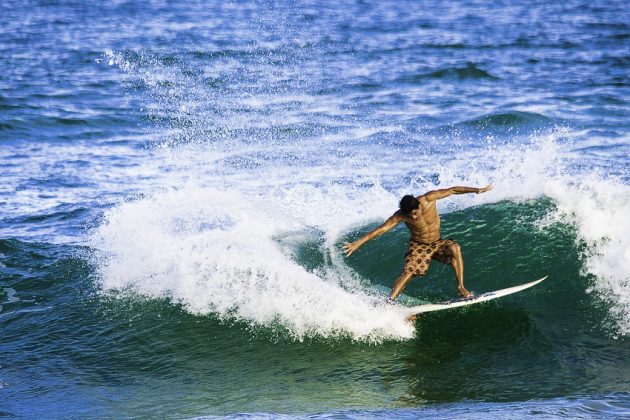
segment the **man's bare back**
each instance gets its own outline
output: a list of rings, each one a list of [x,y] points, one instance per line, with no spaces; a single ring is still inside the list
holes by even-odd
[[[418,197],[404,196],[400,203],[400,209],[381,225],[354,242],[344,244],[344,251],[348,257],[368,241],[390,230],[401,222],[405,223],[411,234],[409,249],[407,253],[403,272],[394,283],[390,296],[391,300],[395,299],[404,289],[410,280],[415,276],[425,274],[428,269],[431,259],[435,259],[453,267],[457,278],[459,294],[466,298],[472,295],[465,289],[463,281],[463,260],[460,247],[454,240],[442,240],[440,232],[441,223],[436,204],[437,200],[442,199],[454,194],[477,193],[487,192],[493,188],[492,184],[482,188],[464,187],[458,186],[445,189],[430,191]]]

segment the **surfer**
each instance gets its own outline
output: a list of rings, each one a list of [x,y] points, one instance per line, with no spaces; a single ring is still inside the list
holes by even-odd
[[[490,184],[483,188],[457,186],[449,188],[430,191],[417,197],[410,195],[405,195],[400,201],[398,210],[380,226],[366,234],[355,242],[345,243],[343,247],[347,257],[351,255],[364,244],[370,240],[389,231],[403,221],[411,232],[411,236],[402,274],[395,280],[389,299],[392,301],[396,299],[413,277],[424,275],[428,270],[432,258],[444,264],[451,265],[454,269],[457,280],[459,294],[465,298],[472,298],[471,293],[465,289],[463,275],[464,265],[460,247],[454,240],[441,238],[440,229],[441,222],[436,206],[436,201],[454,194],[483,193],[492,189],[494,185]]]

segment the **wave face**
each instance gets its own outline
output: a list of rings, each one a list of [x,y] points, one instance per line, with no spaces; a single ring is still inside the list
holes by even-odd
[[[609,303],[612,334],[627,335],[630,327],[628,312],[630,301],[624,285],[630,273],[626,257],[630,245],[621,220],[629,209],[628,186],[590,174],[581,180],[567,174],[553,135],[530,150],[490,150],[492,166],[470,170],[467,159],[446,161],[435,176],[441,181],[435,186],[413,178],[408,187],[397,187],[390,192],[377,182],[345,183],[325,181],[318,184],[273,181],[270,176],[259,176],[247,187],[217,188],[219,182],[206,186],[187,180],[179,187],[119,205],[105,213],[105,222],[94,231],[92,246],[104,252],[98,263],[104,290],[129,290],[153,297],[170,296],[195,313],[213,313],[242,319],[263,325],[278,321],[299,338],[311,334],[326,336],[341,334],[359,339],[408,338],[412,335],[401,314],[378,303],[399,273],[408,235],[403,229],[377,240],[349,259],[343,258],[340,248],[343,241],[357,238],[395,210],[397,200],[404,190],[415,191],[462,183],[471,186],[501,180],[491,194],[453,197],[445,201],[443,230],[462,243],[469,241],[480,244],[480,250],[467,257],[467,278],[496,277],[502,281],[488,283],[483,292],[548,275],[560,283],[568,282],[566,270],[557,271],[556,260],[565,258],[566,246],[572,255],[571,271],[581,280],[582,288]],[[548,249],[547,259],[529,264],[526,259],[539,255],[536,247],[560,241],[553,235],[545,240],[544,235],[564,231],[559,249]],[[523,238],[515,242],[513,255],[502,254],[503,244],[523,229],[542,233],[543,239]],[[454,227],[449,220],[462,213],[471,219]],[[487,260],[501,261],[492,271]],[[496,220],[484,214],[499,211]],[[520,211],[514,216],[509,209],[514,207]],[[363,263],[377,271],[363,269]],[[375,291],[373,284],[384,287]]]
[[[29,0],[0,2],[0,329],[0,414],[33,417],[201,416],[249,412],[277,414],[342,413],[351,408],[402,416],[445,403],[460,407],[462,414],[530,408],[518,402],[532,400],[558,414],[557,405],[576,398],[576,413],[608,399],[627,404],[630,321],[630,168],[627,12],[621,3],[575,0],[557,3],[382,2],[209,2],[119,1],[93,5]],[[402,195],[457,185],[495,184],[490,194],[453,196],[440,202],[443,236],[458,240],[464,252],[467,289],[480,293],[550,276],[544,283],[521,293],[481,305],[427,315],[413,325],[405,321],[403,305],[452,299],[457,291],[451,268],[434,263],[426,277],[415,279],[395,305],[384,301],[401,268],[409,233],[402,226],[370,242],[348,259],[340,249],[392,215]]]

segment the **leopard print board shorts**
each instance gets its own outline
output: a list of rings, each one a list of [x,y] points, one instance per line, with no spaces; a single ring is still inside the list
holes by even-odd
[[[404,273],[410,273],[416,276],[424,275],[428,270],[432,258],[444,264],[450,265],[454,256],[449,247],[457,242],[449,239],[440,239],[432,243],[423,243],[410,241],[408,250],[405,256],[405,262],[403,270]]]

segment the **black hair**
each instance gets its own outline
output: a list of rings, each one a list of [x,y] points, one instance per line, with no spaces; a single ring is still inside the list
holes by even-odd
[[[399,206],[400,210],[405,214],[408,214],[419,207],[419,202],[416,197],[415,197],[411,195],[405,195],[400,201]]]

